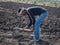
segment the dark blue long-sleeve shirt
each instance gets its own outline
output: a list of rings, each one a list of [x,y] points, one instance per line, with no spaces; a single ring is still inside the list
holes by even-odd
[[[26,9],[29,11],[27,12],[31,13],[31,11],[33,15],[39,15],[44,12],[46,11],[46,9],[41,7],[31,7]]]
[[[27,13],[29,17],[30,20],[30,24],[27,26],[29,27],[33,24],[34,26],[35,22],[35,17],[33,17],[37,15],[41,16],[39,15],[47,11],[45,10],[47,9],[40,7],[30,7],[28,8],[27,9]]]

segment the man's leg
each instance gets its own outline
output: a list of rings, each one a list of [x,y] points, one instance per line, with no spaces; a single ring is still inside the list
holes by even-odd
[[[40,26],[42,22],[48,14],[47,10],[46,12],[42,13],[36,21],[35,24],[35,28],[34,32],[35,36],[35,40],[38,41],[40,40],[40,33],[41,29],[40,31]]]

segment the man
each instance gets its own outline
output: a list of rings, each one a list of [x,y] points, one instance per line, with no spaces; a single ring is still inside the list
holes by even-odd
[[[30,7],[25,9],[26,8],[19,9],[18,12],[19,14],[25,16],[27,14],[29,18],[30,22],[30,24],[24,28],[28,28],[32,26],[32,30],[31,31],[36,30],[35,31],[35,36],[37,41],[38,41],[40,36],[39,37],[40,29],[39,31],[40,25],[47,15],[48,13],[46,9],[41,7],[35,6],[34,7]],[[37,21],[35,17],[37,15],[40,17],[38,19],[37,17]],[[24,30],[26,31],[30,31],[30,30]]]

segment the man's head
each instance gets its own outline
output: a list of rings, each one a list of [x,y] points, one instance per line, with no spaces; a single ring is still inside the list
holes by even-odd
[[[26,9],[24,8],[20,9],[19,9],[17,13],[20,15],[21,15],[25,16],[27,13]]]

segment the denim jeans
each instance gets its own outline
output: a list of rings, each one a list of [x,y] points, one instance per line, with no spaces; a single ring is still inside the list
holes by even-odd
[[[40,26],[43,21],[48,14],[47,10],[46,12],[42,13],[36,21],[35,24],[35,28],[34,33],[35,37],[35,41],[39,41],[40,39],[40,33],[41,31]]]

